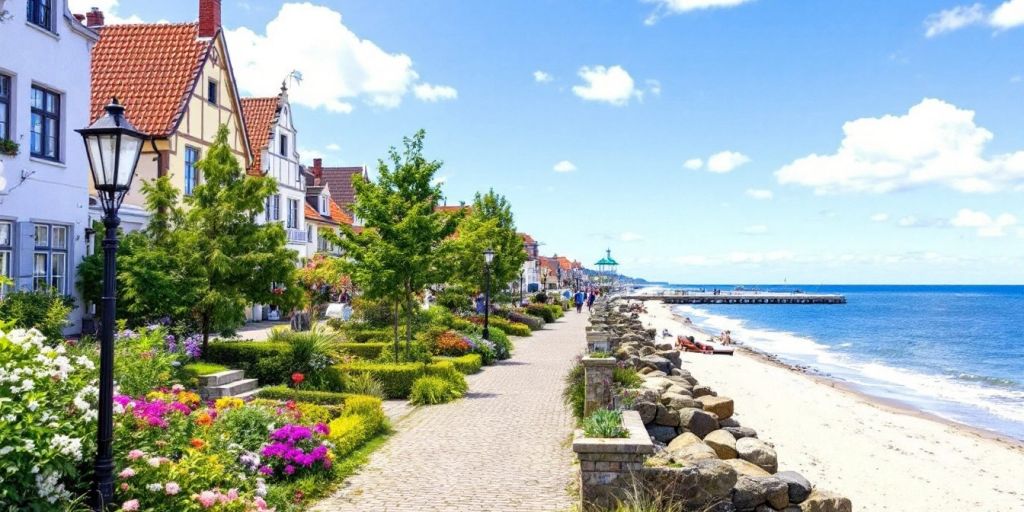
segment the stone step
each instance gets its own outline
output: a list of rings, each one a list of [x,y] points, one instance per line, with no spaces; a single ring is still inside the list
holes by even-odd
[[[227,370],[225,371],[219,372],[198,377],[198,380],[200,387],[207,387],[220,386],[244,379],[244,370]]]
[[[240,399],[247,400],[257,398],[258,393],[263,389],[261,388],[251,390],[233,396]]]
[[[226,384],[217,386],[213,386],[201,388],[201,394],[204,399],[213,399],[230,396],[235,396],[258,388],[258,379],[242,379]]]

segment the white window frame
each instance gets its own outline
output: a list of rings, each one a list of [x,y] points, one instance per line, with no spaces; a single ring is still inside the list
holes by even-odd
[[[0,276],[11,279],[13,271],[12,264],[12,260],[14,252],[14,237],[13,232],[14,226],[13,222],[5,220],[0,220]],[[13,289],[14,286],[0,285],[0,298],[3,297],[9,288]]]
[[[32,287],[35,291],[40,289],[40,284],[46,287],[51,287],[61,294],[68,294],[68,262],[70,226],[42,223],[33,224],[35,243],[32,262]],[[39,240],[41,229],[45,232],[45,240]],[[59,269],[54,266],[58,258],[61,262]],[[54,242],[58,240],[62,240],[62,245]],[[54,236],[58,232],[64,233],[60,236]]]

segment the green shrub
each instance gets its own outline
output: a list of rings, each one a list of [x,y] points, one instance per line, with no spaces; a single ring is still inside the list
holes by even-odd
[[[510,310],[503,313],[506,318],[515,325],[518,324],[526,325],[531,331],[534,331],[543,329],[545,323],[542,318],[527,314],[522,311]],[[519,334],[508,331],[510,334],[519,335]]]
[[[303,402],[322,405],[343,405],[350,395],[345,393],[332,392],[326,391],[298,390],[284,386],[272,386],[261,389],[258,394],[260,398],[277,400]]]
[[[267,441],[270,425],[274,424],[276,419],[272,411],[262,407],[245,406],[221,411],[216,421],[211,425],[211,433],[214,439],[219,440],[222,447],[232,443],[236,443],[247,451],[257,451]]]
[[[155,388],[168,386],[176,372],[176,364],[180,363],[180,355],[169,353],[164,349],[166,331],[160,327],[152,330],[144,329],[140,333],[123,332],[116,335],[114,376],[121,392],[130,396],[144,395]]]
[[[348,415],[356,414],[366,416],[371,416],[382,413],[382,400],[378,397],[356,394],[352,394],[347,397],[343,414]]]
[[[635,370],[631,368],[622,368],[616,367],[613,371],[613,382],[625,388],[633,388],[640,387],[644,380],[640,374]]]
[[[272,329],[267,341],[271,343],[287,343],[290,347],[291,361],[289,365],[289,375],[293,372],[299,372],[305,375],[305,385],[317,389],[340,389],[340,383],[334,379],[334,374],[324,371],[336,362],[338,355],[337,345],[341,339],[339,334],[321,325],[317,325],[307,331],[295,331],[285,328],[278,328]]]
[[[307,402],[297,401],[295,405],[295,409],[299,414],[298,423],[309,426],[313,426],[320,423],[324,424],[328,424],[336,415],[332,413],[330,409],[322,405]]]
[[[531,336],[531,330],[528,325],[506,319],[499,316],[495,316],[490,318],[490,326],[499,328],[508,335],[519,336]]]
[[[531,304],[526,307],[527,314],[543,319],[544,322],[548,323],[552,323],[556,320],[554,312],[548,306],[541,304]]]
[[[365,443],[378,434],[387,430],[388,426],[387,419],[383,411],[381,402],[378,398],[359,395],[351,395],[348,400],[341,416],[333,420],[329,424],[330,431],[329,438],[333,445],[333,452],[338,457],[344,457]]]
[[[381,398],[385,397],[384,387],[369,374],[356,374],[354,375],[349,375],[345,377],[345,389],[348,393],[360,395],[368,395],[374,397]]]
[[[371,343],[343,343],[336,345],[342,351],[355,356],[361,359],[370,360],[376,360],[380,355],[382,350],[392,344],[380,342],[375,342]]]
[[[431,361],[431,351],[422,343],[415,341],[408,345],[403,341],[399,345],[399,355],[397,359],[398,362],[415,362],[426,363]],[[380,352],[376,360],[381,363],[394,363],[396,360],[393,343],[387,343]]]
[[[437,361],[425,366],[425,373],[428,375],[442,378],[449,381],[461,395],[468,391],[468,384],[463,374],[455,368],[454,364],[450,361]]]
[[[435,357],[434,361],[450,361],[456,369],[461,373],[465,375],[473,374],[479,372],[483,365],[482,357],[478,354],[465,354],[464,356],[451,358],[449,357]]]
[[[621,438],[628,437],[628,433],[622,425],[621,411],[615,411],[603,409],[594,412],[582,421],[582,428],[586,437],[595,438]]]
[[[69,324],[67,318],[74,306],[74,299],[70,296],[60,294],[50,289],[31,291],[8,291],[0,302],[0,320],[13,320],[16,328],[35,328],[41,332],[51,344],[55,344],[64,339],[63,330]]]
[[[455,389],[451,382],[440,377],[424,376],[417,379],[414,383],[409,398],[411,403],[415,405],[434,405],[448,402],[461,397],[462,393]]]
[[[363,374],[368,375],[380,383],[384,389],[385,396],[389,398],[407,398],[413,383],[424,371],[424,365],[420,363],[381,363],[355,362],[341,367],[340,370],[347,375],[358,375]]]
[[[260,383],[264,385],[272,385],[286,382],[290,378],[291,352],[291,347],[288,343],[274,342],[221,341],[210,343],[204,357],[209,362],[220,364],[245,371],[247,377],[259,379]]]
[[[566,387],[563,391],[563,400],[569,406],[572,413],[578,420],[582,419],[584,411],[585,395],[585,391],[584,368],[581,361],[577,360],[565,378]]]
[[[499,360],[505,360],[510,358],[513,348],[513,344],[504,330],[504,329],[493,327],[489,329],[490,339],[495,346],[496,358]]]
[[[346,333],[345,336],[350,342],[356,343],[379,342],[385,342],[393,339],[393,330],[386,328],[373,328],[375,329],[353,330]]]
[[[451,329],[464,332],[478,330],[480,327],[468,320],[463,318],[458,317],[454,317],[451,322],[449,326]]]

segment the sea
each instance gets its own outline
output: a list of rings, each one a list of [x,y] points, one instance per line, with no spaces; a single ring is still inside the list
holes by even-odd
[[[745,288],[771,292],[799,290],[806,293],[837,293],[847,296],[846,305],[674,305],[676,314],[690,318],[697,326],[714,333],[730,329],[733,339],[795,365],[805,365],[826,376],[841,380],[862,393],[994,433],[1024,441],[1024,286],[898,286],[782,285]],[[731,290],[733,285],[673,285],[666,288]]]

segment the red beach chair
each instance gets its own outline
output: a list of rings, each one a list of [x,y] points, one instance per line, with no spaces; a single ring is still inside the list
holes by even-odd
[[[677,337],[677,341],[680,347],[686,352],[691,352],[707,354],[712,354],[713,350],[709,350],[699,345],[698,343],[692,342],[687,338],[682,336]]]

